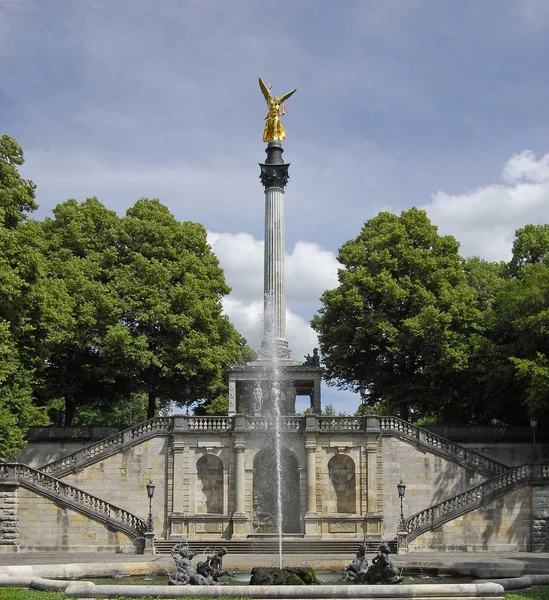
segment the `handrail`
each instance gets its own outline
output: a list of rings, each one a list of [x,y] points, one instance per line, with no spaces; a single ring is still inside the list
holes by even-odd
[[[72,509],[95,519],[126,534],[133,539],[140,540],[148,527],[144,520],[132,513],[41,471],[20,463],[2,463],[0,467],[0,482],[15,482],[43,496],[48,497],[58,503],[64,504]]]
[[[56,477],[61,477],[114,454],[122,449],[157,435],[164,435],[174,432],[226,432],[238,429],[238,431],[263,431],[275,429],[275,416],[190,416],[176,415],[172,417],[157,417],[133,426],[40,467],[42,471]],[[312,431],[325,432],[380,432],[384,434],[391,434],[457,462],[491,477],[506,472],[509,468],[501,463],[424,429],[396,417],[376,416],[352,416],[334,417],[307,415],[306,417],[286,416],[280,418],[280,427],[282,431],[291,432]]]
[[[379,421],[379,426],[382,433],[393,433],[418,445],[428,448],[432,451],[461,463],[467,466],[490,476],[500,475],[508,471],[509,467],[500,462],[462,446],[427,430],[395,417],[376,417]]]
[[[157,435],[169,433],[172,429],[172,417],[156,417],[155,418],[139,423],[115,434],[98,441],[40,467],[41,471],[55,477],[59,477],[114,454],[127,445],[131,445]]]
[[[488,503],[518,488],[535,481],[549,481],[549,465],[527,465],[511,468],[506,472],[445,500],[431,506],[405,519],[405,528],[408,543],[425,532],[439,527],[445,523]]]

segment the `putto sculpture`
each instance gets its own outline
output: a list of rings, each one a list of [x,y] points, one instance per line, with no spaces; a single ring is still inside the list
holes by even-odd
[[[196,552],[190,548],[189,543],[185,540],[172,547],[171,551],[171,555],[174,560],[176,565],[176,569],[174,573],[170,575],[169,585],[218,585],[220,577],[226,576],[233,577],[234,573],[223,569],[223,558],[227,553],[226,548],[215,549],[212,555],[208,556],[206,560],[198,562],[196,568],[192,564],[192,559],[196,556]]]
[[[340,579],[344,581],[350,581],[357,584],[397,584],[401,583],[403,579],[399,572],[388,557],[390,549],[387,543],[383,542],[379,546],[377,554],[373,557],[370,567],[365,556],[366,550],[364,544],[360,544],[356,555],[351,564],[344,568],[343,572]]]
[[[269,112],[265,118],[266,123],[264,128],[263,139],[264,142],[277,141],[283,141],[285,138],[285,131],[281,123],[280,119],[285,113],[285,105],[282,103],[295,93],[296,88],[288,92],[280,97],[271,95],[272,86],[270,85],[267,87],[260,77],[259,80],[259,85],[269,108]]]

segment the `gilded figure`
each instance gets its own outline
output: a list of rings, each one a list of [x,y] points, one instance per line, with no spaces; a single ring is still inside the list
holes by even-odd
[[[259,79],[259,85],[267,103],[269,111],[265,119],[266,123],[264,128],[263,139],[264,142],[275,141],[283,141],[285,138],[285,131],[280,120],[285,113],[285,105],[282,103],[295,93],[296,89],[290,91],[280,97],[276,96],[273,97],[271,93],[272,86],[270,85],[267,87],[260,77]]]

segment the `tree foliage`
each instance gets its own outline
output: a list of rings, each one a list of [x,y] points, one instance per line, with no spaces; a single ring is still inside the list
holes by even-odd
[[[117,349],[113,357],[125,362],[139,389],[148,394],[148,417],[154,416],[158,400],[163,405],[170,401],[182,407],[202,399],[212,399],[224,390],[224,366],[240,361],[246,343],[222,312],[221,298],[230,292],[218,261],[207,242],[205,229],[197,223],[187,222],[180,223],[156,200],[140,199],[121,221],[121,248],[119,274],[114,283],[115,295],[123,299],[122,310],[117,328],[110,331],[110,346]]]
[[[207,242],[205,229],[197,223],[178,222],[158,200],[141,199],[120,219],[93,197],[80,204],[71,199],[55,208],[53,219],[46,219],[43,224],[48,246],[48,261],[51,278],[64,280],[68,292],[72,320],[51,345],[44,390],[47,397],[62,397],[65,401],[65,423],[73,422],[77,410],[109,409],[125,401],[133,394],[145,393],[148,399],[147,417],[152,418],[160,408],[175,404],[183,406],[216,396],[224,390],[223,366],[239,361],[246,343],[222,313],[221,298],[229,292],[217,260]]]
[[[411,209],[398,216],[384,213],[367,222],[357,238],[344,244],[340,251],[339,287],[322,295],[323,308],[313,320],[313,327],[318,331],[328,379],[336,385],[361,391],[364,399],[358,414],[397,413],[420,422],[427,420],[477,424],[527,423],[530,417],[545,421],[549,415],[549,225],[527,225],[517,231],[511,260],[507,263],[491,263],[476,257],[465,260],[459,256],[457,242],[449,236],[440,236],[422,211]]]
[[[0,137],[0,457],[12,458],[24,442],[24,434],[28,426],[46,422],[47,417],[44,411],[34,405],[33,396],[34,385],[41,366],[42,344],[48,330],[58,320],[54,310],[55,286],[48,285],[43,276],[44,262],[42,253],[43,243],[39,227],[27,218],[26,212],[36,208],[34,197],[35,186],[31,181],[22,179],[16,168],[24,163],[22,150],[15,141],[7,135]]]
[[[366,223],[357,238],[344,244],[337,259],[344,266],[339,272],[339,287],[324,293],[321,299],[323,306],[311,324],[318,333],[327,377],[341,387],[354,389],[366,388],[369,405],[384,399],[392,410],[407,417],[410,405],[420,414],[452,405],[457,391],[455,383],[456,375],[467,368],[477,327],[478,311],[475,292],[467,283],[458,251],[458,242],[452,236],[440,236],[423,211],[412,209],[399,215],[381,213]]]

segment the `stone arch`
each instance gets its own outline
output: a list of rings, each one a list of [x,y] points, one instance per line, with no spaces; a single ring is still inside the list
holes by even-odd
[[[253,528],[255,533],[276,533],[278,524],[277,476],[276,457],[272,448],[265,448],[258,451],[254,457],[253,480]],[[281,457],[282,522],[282,533],[301,533],[301,527],[300,476],[298,458],[289,448],[282,448]]]
[[[342,454],[338,454],[330,459],[328,466],[328,472],[331,490],[334,501],[330,503],[329,512],[345,513],[356,514],[356,488],[355,465],[354,461],[349,456]]]
[[[223,462],[216,456],[211,454],[207,454],[198,459],[196,467],[197,471],[195,501],[196,514],[223,514],[223,499],[224,495],[223,478]]]

